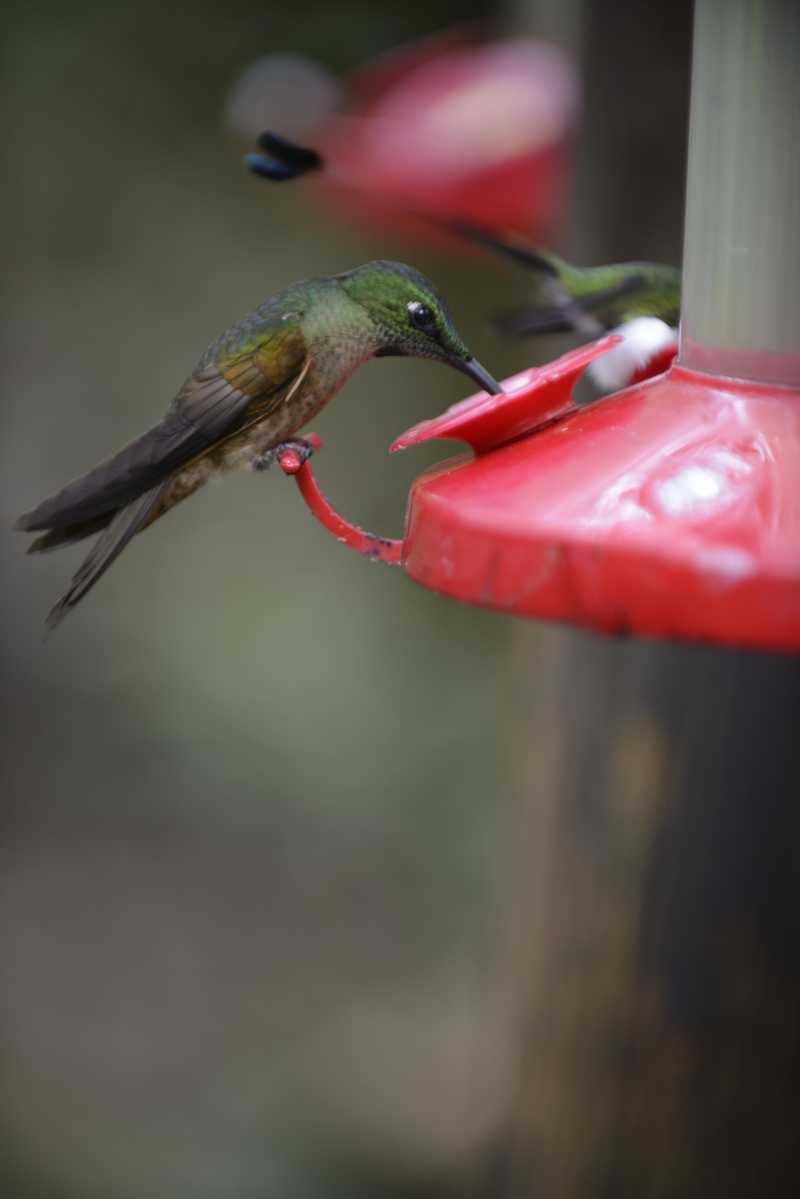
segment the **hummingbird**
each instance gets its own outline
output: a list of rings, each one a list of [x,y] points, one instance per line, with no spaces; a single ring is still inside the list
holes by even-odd
[[[681,273],[676,267],[648,262],[632,262],[584,268],[574,266],[549,251],[533,248],[514,236],[502,237],[466,222],[450,221],[447,227],[458,234],[533,271],[539,279],[538,299],[495,318],[493,325],[498,332],[522,336],[570,331],[596,337],[639,317],[654,317],[675,328],[679,321]]]
[[[232,326],[210,345],[171,403],[162,421],[119,451],[45,500],[17,521],[17,529],[41,533],[27,551],[37,553],[100,535],[48,617],[47,626],[53,629],[91,589],[133,538],[210,479],[238,467],[265,469],[290,445],[306,460],[311,445],[294,435],[325,407],[358,367],[373,357],[408,356],[433,359],[456,368],[490,394],[502,394],[500,386],[472,355],[457,331],[445,302],[428,278],[405,264],[380,260],[345,273],[301,281],[277,293]]]

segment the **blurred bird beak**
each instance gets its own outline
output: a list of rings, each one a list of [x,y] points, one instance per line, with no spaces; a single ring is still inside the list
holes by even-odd
[[[453,360],[452,364],[468,376],[479,385],[481,389],[492,395],[503,395],[503,389],[482,365],[474,357],[467,360]]]

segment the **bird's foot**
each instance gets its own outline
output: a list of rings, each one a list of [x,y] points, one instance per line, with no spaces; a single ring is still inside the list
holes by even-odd
[[[292,438],[266,451],[253,460],[252,464],[253,470],[262,471],[267,469],[277,461],[285,473],[290,474],[297,473],[321,444],[320,439],[313,434],[308,438]]]

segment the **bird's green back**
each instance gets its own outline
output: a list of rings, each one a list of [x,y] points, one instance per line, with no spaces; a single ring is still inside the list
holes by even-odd
[[[641,315],[655,316],[674,326],[679,322],[681,271],[670,266],[645,262],[633,262],[585,268],[574,267],[552,256],[557,268],[559,281],[567,293],[606,326],[610,327]]]

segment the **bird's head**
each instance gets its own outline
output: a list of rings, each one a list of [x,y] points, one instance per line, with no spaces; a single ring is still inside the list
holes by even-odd
[[[339,277],[341,285],[349,297],[366,312],[374,329],[376,345],[375,356],[406,356],[430,358],[449,364],[465,374],[489,394],[502,394],[500,386],[472,355],[457,332],[446,304],[433,285],[425,276],[404,264],[381,260],[367,264]]]

